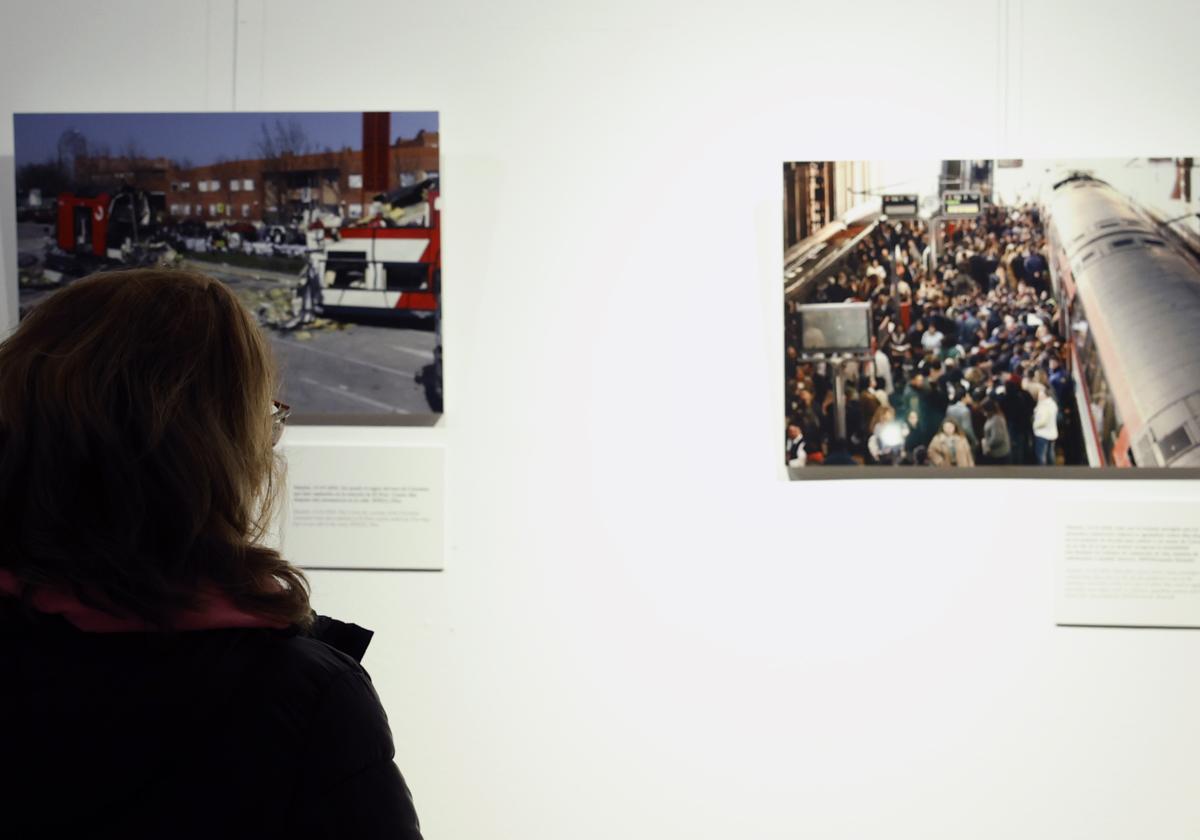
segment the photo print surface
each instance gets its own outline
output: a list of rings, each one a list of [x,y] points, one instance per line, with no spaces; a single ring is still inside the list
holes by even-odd
[[[270,340],[284,376],[280,399],[292,406],[294,420],[325,423],[405,422],[405,418],[435,419],[442,411],[441,336],[441,229],[439,121],[437,112],[315,113],[149,113],[19,114],[14,116],[18,259],[16,273],[21,317],[52,291],[94,272],[153,266],[186,268],[215,276],[234,290]]]
[[[1193,185],[1193,157],[1090,160],[805,161],[785,163],[783,292],[785,327],[783,459],[792,478],[886,474],[1048,476],[1047,469],[1096,476],[1150,467],[1159,475],[1200,465],[1200,209]]]

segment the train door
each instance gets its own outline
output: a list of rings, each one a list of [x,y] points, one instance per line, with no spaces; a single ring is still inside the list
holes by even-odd
[[[140,238],[140,230],[148,220],[138,200],[140,195],[131,191],[122,191],[113,198],[109,210],[109,225],[105,240],[107,257],[120,260],[124,246],[137,244]]]
[[[1120,433],[1116,436],[1112,450],[1112,460],[1114,465],[1120,467],[1130,467],[1135,465],[1132,455],[1130,435],[1127,427],[1121,426]]]
[[[1118,411],[1095,344],[1081,301],[1075,299],[1072,311],[1072,350],[1077,409],[1080,417],[1088,461],[1091,466],[1130,466],[1129,437]]]
[[[92,209],[86,206],[74,206],[72,216],[72,240],[73,246],[70,251],[77,253],[93,249],[93,242]]]
[[[105,242],[109,220],[108,215],[109,196],[105,193],[95,198],[83,198],[63,192],[58,198],[56,240],[58,247],[67,253],[83,256],[103,257],[105,253]]]

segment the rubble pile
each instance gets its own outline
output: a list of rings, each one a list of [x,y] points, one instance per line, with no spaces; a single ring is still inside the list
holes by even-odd
[[[245,307],[257,317],[260,324],[271,327],[290,329],[299,314],[299,301],[292,287],[280,286],[266,288],[241,286],[234,289]],[[306,340],[311,338],[314,332],[344,331],[354,329],[354,324],[337,321],[327,318],[317,317],[305,323],[302,330],[298,330],[292,333],[297,340]]]

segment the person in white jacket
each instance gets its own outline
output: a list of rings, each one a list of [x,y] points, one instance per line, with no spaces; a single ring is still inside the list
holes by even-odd
[[[798,423],[789,423],[786,435],[786,444],[787,466],[792,467],[804,467],[806,463],[806,453],[802,428]]]
[[[1057,423],[1058,405],[1050,394],[1049,389],[1039,383],[1036,388],[1037,403],[1034,410],[1033,423],[1035,460],[1038,465],[1055,466],[1055,445],[1058,435]]]

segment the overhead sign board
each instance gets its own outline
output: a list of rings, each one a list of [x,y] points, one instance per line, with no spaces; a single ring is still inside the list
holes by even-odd
[[[861,356],[870,354],[872,337],[870,305],[863,301],[831,304],[809,304],[796,307],[801,335],[801,357],[811,357],[817,355],[838,355],[845,354]]]
[[[916,217],[918,213],[919,197],[914,194],[882,195],[882,212],[890,218],[903,218]]]
[[[973,191],[950,191],[942,194],[942,211],[944,216],[951,217],[972,216],[979,215],[983,209],[983,199],[981,193]]]

